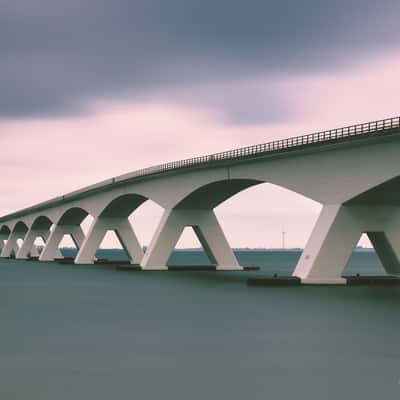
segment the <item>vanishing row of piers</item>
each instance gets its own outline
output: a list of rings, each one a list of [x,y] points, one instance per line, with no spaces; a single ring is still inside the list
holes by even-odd
[[[108,231],[114,231],[130,258],[131,263],[138,265],[144,270],[166,270],[168,259],[185,227],[192,227],[211,262],[220,270],[242,270],[214,213],[215,207],[246,188],[265,183],[271,183],[288,189],[319,202],[323,205],[321,213],[293,274],[304,283],[345,283],[341,275],[353,250],[362,234],[367,233],[388,275],[400,276],[400,165],[397,158],[400,153],[400,118],[396,117],[277,141],[161,165],[119,176],[16,212],[0,218],[0,241],[1,257],[10,257],[13,253],[18,260],[36,256],[41,261],[52,261],[62,256],[58,248],[64,235],[70,235],[78,249],[75,264],[94,264],[97,250]],[[128,218],[147,200],[152,200],[163,208],[164,212],[149,247],[144,251]],[[81,224],[89,214],[94,218],[87,233],[82,230]],[[39,256],[35,243],[40,236],[46,245]]]

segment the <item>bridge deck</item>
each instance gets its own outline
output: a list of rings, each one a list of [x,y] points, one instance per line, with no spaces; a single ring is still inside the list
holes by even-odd
[[[317,146],[322,146],[337,143],[351,142],[355,139],[362,140],[391,135],[400,133],[400,117],[386,119],[364,123],[288,138],[207,155],[167,163],[142,169],[115,177],[103,181],[35,205],[7,215],[0,217],[0,223],[51,207],[64,202],[87,196],[114,186],[146,179],[151,179],[161,174],[190,169],[204,168],[229,164],[246,160],[267,157],[273,155],[308,149]]]

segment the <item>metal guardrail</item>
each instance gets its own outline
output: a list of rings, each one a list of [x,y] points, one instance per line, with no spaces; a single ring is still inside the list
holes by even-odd
[[[288,138],[251,146],[245,147],[208,155],[167,163],[139,170],[122,176],[131,178],[145,176],[173,170],[217,162],[224,160],[233,160],[243,158],[247,158],[250,156],[260,156],[269,153],[278,151],[287,150],[312,144],[327,142],[377,133],[400,127],[400,117],[391,118],[329,130],[319,132],[306,135]],[[116,178],[117,182],[121,179]]]
[[[387,133],[394,129],[400,128],[400,117],[385,119],[343,127],[285,139],[277,140],[265,143],[197,157],[176,161],[138,170],[133,172],[109,179],[101,182],[38,204],[5,216],[0,217],[1,222],[24,215],[28,213],[41,210],[65,200],[72,200],[80,196],[89,194],[106,187],[130,181],[138,178],[149,177],[163,173],[187,168],[198,167],[217,164],[221,162],[252,158],[274,153],[290,151],[310,145],[336,142],[349,140],[378,134]]]

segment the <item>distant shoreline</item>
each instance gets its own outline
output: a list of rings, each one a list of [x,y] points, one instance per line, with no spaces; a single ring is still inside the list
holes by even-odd
[[[301,248],[284,248],[286,249],[280,248],[249,248],[232,248],[233,251],[238,252],[301,252],[305,249]],[[173,251],[180,252],[201,252],[205,251],[201,248],[178,248]],[[363,252],[373,252],[374,250],[373,248],[361,247],[357,247],[352,251]],[[101,248],[98,250],[109,251],[124,251],[120,248]],[[76,250],[76,247],[63,247],[59,250]],[[41,245],[37,247],[41,250]],[[146,246],[143,247],[146,249]]]

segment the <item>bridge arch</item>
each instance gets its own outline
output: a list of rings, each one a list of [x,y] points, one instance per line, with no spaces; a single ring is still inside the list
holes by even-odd
[[[120,248],[124,250],[127,257],[134,264],[138,264],[143,256],[143,249],[131,223],[130,218],[137,209],[147,202],[147,205],[159,207],[159,204],[143,194],[132,192],[127,192],[113,196],[95,218],[87,234],[87,238],[77,256],[76,262],[85,264],[94,262],[96,252],[104,242],[113,247],[118,243]]]
[[[85,238],[85,235],[81,225],[86,218],[92,215],[85,209],[78,206],[72,206],[65,210],[55,223],[54,229],[52,229],[45,247],[43,251],[40,255],[39,260],[44,261],[51,261],[62,256],[59,250],[59,246],[62,242],[65,236],[69,236],[76,248],[79,250],[83,243]],[[41,221],[44,222],[43,218]]]
[[[0,228],[0,252],[2,252],[4,248],[5,242],[6,244],[9,239],[11,234],[11,230],[9,226],[5,224],[2,224]]]
[[[214,209],[230,198],[245,190],[258,185],[269,184],[279,187],[302,197],[315,201],[304,194],[298,192],[292,188],[279,183],[272,179],[271,180],[258,178],[235,178],[212,181],[195,188],[182,199],[177,202],[172,208],[175,209]]]
[[[1,240],[6,240],[3,248],[3,243],[1,243],[2,250],[1,253],[1,257],[5,257],[16,256],[20,246],[21,246],[26,235],[28,231],[28,226],[22,221],[17,221],[11,230],[8,226],[2,226],[0,230],[0,236]]]
[[[374,186],[370,187],[364,191],[348,200],[345,204],[350,205],[363,205],[400,206],[400,177],[398,174],[397,176],[383,181],[383,182],[376,184],[375,182]]]
[[[10,230],[9,226],[4,224],[4,225],[1,226],[0,231],[0,235],[3,237],[8,237],[11,233],[11,228]]]
[[[242,191],[252,186],[258,185],[265,182],[255,179],[229,179],[225,180],[221,180],[212,182],[199,187],[194,190],[183,199],[179,203],[175,205],[174,209],[213,209],[229,198]]]
[[[12,232],[15,233],[21,234],[26,234],[26,233],[28,230],[28,226],[22,221],[18,221],[14,227]]]
[[[282,242],[282,226],[276,227],[281,224],[275,220],[270,220],[274,227],[274,233],[271,232],[268,222],[264,217],[270,218],[270,207],[280,207],[277,201],[269,203],[270,198],[267,193],[272,189],[273,198],[284,198],[288,194],[288,204],[294,200],[295,204],[292,209],[296,210],[298,206],[308,206],[307,202],[313,203],[308,213],[312,217],[305,224],[306,231],[312,230],[314,218],[316,220],[320,205],[312,199],[292,189],[261,177],[255,178],[251,177],[209,180],[188,191],[171,209],[166,209],[162,220],[148,251],[145,255],[142,265],[144,269],[162,269],[168,262],[168,258],[176,246],[181,247],[193,247],[194,241],[189,237],[183,238],[184,231],[189,232],[191,228],[199,241],[212,264],[216,265],[218,269],[240,269],[231,247],[232,239],[235,238],[235,247],[246,247],[243,238],[243,232],[259,232],[254,239],[254,247],[279,247]],[[255,200],[257,206],[262,213],[265,222],[261,223],[260,217],[248,220],[247,215],[254,217],[253,209],[250,203],[232,218],[233,213],[229,209],[233,210],[240,202],[231,203],[226,202],[242,192],[248,192],[247,201]],[[297,243],[302,243],[302,236],[305,236],[300,228],[303,221],[296,220],[290,223],[294,233],[291,237],[292,247],[298,247]],[[225,235],[224,229],[219,223],[220,218],[225,227],[227,220],[234,220],[227,225],[234,235]],[[263,200],[257,200],[258,192],[268,196]],[[243,217],[238,217],[243,212]],[[188,238],[193,244],[189,244]]]
[[[50,227],[54,224],[47,216],[41,215],[35,218],[31,224],[27,234],[24,234],[23,241],[21,237],[17,239],[17,243],[19,248],[15,258],[22,259],[26,259],[30,257],[38,257],[39,253],[35,243],[36,240],[41,240],[44,245],[47,239],[50,234]]]
[[[52,220],[48,217],[43,215],[39,216],[33,221],[31,228],[33,230],[49,230],[50,228],[53,224]]]
[[[129,217],[129,215],[149,199],[141,195],[132,193],[121,195],[115,198],[108,203],[101,212],[99,216],[106,218],[118,218]]]
[[[62,215],[57,222],[57,225],[61,226],[72,225],[80,225],[86,217],[91,214],[85,209],[80,207],[78,207],[74,206],[66,210]]]

